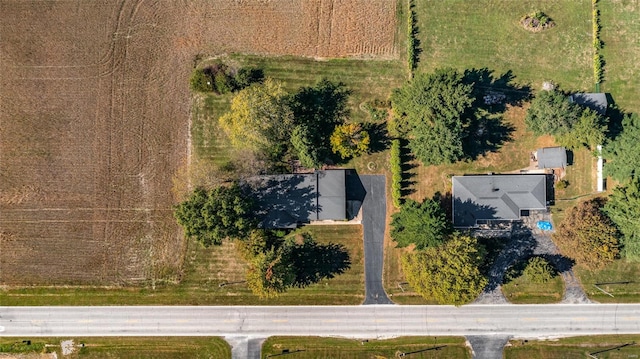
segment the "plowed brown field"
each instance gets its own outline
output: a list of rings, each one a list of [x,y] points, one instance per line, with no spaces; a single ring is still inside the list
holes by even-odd
[[[172,215],[172,177],[187,160],[190,97],[187,85],[193,57],[199,53],[243,52],[327,57],[358,56],[395,57],[395,0],[224,0],[208,1],[104,0],[81,1],[0,0],[0,284],[119,284],[151,279],[180,271],[185,246]]]

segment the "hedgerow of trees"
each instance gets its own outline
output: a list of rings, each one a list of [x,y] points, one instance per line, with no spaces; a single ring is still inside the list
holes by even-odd
[[[192,73],[190,80],[190,86],[193,91],[202,92],[213,92],[219,94],[225,94],[234,91],[238,91],[243,89],[254,83],[258,83],[264,81],[264,76],[262,70],[249,67],[244,67],[234,70],[222,62],[217,62],[202,68],[196,68]]]
[[[486,278],[479,269],[483,262],[486,252],[485,248],[479,244],[476,238],[456,234],[448,241],[442,245],[408,253],[402,257],[402,268],[408,282],[415,291],[427,299],[433,300],[440,304],[462,305],[475,299],[481,292],[488,282]]]
[[[574,259],[576,263],[590,269],[599,269],[619,257],[620,248],[619,233],[613,222],[601,209],[604,205],[605,199],[598,198],[585,201],[567,210],[565,217],[553,235],[554,241],[565,255]]]
[[[622,121],[622,132],[614,139],[604,146],[603,151],[603,156],[607,161],[604,168],[605,174],[612,177],[618,181],[624,183],[638,176],[640,167],[640,152],[637,145],[640,144],[640,117],[635,114],[625,116]]]
[[[640,261],[640,179],[637,176],[625,185],[616,187],[613,191],[603,209],[608,216],[614,222],[616,226],[622,234],[621,242],[622,248],[622,254],[628,261]]]
[[[210,190],[199,188],[195,189],[188,199],[174,207],[174,215],[187,236],[194,238],[205,246],[218,245],[225,239],[236,239],[244,237],[257,225],[252,215],[253,211],[253,202],[250,197],[243,194],[240,187],[235,183],[230,186],[220,186]]]
[[[390,155],[390,166],[392,177],[391,191],[392,199],[393,203],[396,208],[400,208],[401,204],[402,190],[402,174],[401,147],[401,143],[399,139],[394,139],[391,144]]]
[[[409,199],[401,205],[400,211],[392,214],[391,231],[391,236],[397,244],[398,247],[406,247],[414,243],[416,249],[420,250],[425,248],[438,246],[444,242],[446,237],[451,234],[453,229],[449,221],[447,220],[446,215],[439,202],[433,199],[426,199],[421,203]]]
[[[466,84],[463,80],[463,74],[451,68],[437,70],[431,74],[420,74],[402,87],[393,91],[391,98],[394,115],[390,128],[392,133],[407,138],[409,142],[408,146],[415,156],[426,165],[446,163],[452,163],[462,158],[464,154],[462,143],[466,135],[464,130],[468,125],[472,116],[472,106],[474,101],[472,84]]]

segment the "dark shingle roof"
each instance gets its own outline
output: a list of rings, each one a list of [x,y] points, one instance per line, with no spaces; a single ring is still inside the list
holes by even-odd
[[[262,218],[261,228],[296,228],[299,223],[305,223],[318,220],[345,220],[347,216],[346,212],[347,200],[346,202],[345,170],[328,170],[305,174],[293,174],[258,176],[250,178],[246,182],[250,187],[256,201],[257,215]]]
[[[608,103],[605,93],[576,93],[569,96],[570,101],[580,105],[588,107],[594,110],[602,115],[606,114]]]
[[[536,156],[538,163],[538,168],[542,169],[549,168],[565,168],[567,165],[567,155],[566,148],[562,147],[547,147],[545,148],[541,148],[536,151]]]
[[[495,219],[510,220],[516,220],[520,218],[522,210],[546,209],[546,175],[473,175],[471,176],[456,176],[452,177],[453,193],[453,222],[455,227],[468,227],[475,226],[477,220],[491,220]]]

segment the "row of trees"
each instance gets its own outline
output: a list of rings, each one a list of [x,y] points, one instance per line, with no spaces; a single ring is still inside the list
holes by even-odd
[[[334,154],[339,154],[342,159],[360,155],[368,151],[370,140],[368,133],[360,124],[346,124],[348,116],[347,101],[350,93],[343,84],[324,80],[312,87],[303,87],[293,94],[288,93],[281,82],[267,78],[263,83],[254,84],[243,90],[239,91],[232,101],[230,111],[219,118],[220,125],[229,138],[234,147],[252,152],[256,156],[263,158],[275,167],[288,159],[298,159],[303,166],[309,168],[316,168],[335,159]]]

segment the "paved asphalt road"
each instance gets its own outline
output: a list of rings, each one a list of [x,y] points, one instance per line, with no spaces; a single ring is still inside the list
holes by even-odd
[[[386,193],[385,176],[379,175],[362,175],[360,178],[366,191],[365,199],[362,206],[363,216],[362,220],[364,235],[365,269],[365,299],[364,304],[394,304],[387,296],[382,284],[382,274],[386,212]]]
[[[471,305],[459,307],[447,306],[406,306],[384,305],[358,306],[304,306],[276,307],[262,306],[244,307],[174,306],[152,307],[0,307],[0,336],[225,336],[267,337],[274,335],[315,336],[337,336],[359,338],[374,338],[415,335],[481,335],[485,334],[532,338],[538,337],[607,334],[640,333],[640,304],[560,304],[556,305]]]

